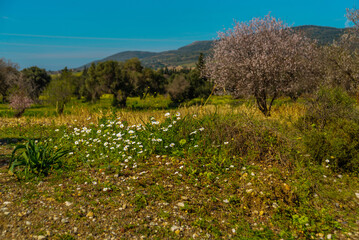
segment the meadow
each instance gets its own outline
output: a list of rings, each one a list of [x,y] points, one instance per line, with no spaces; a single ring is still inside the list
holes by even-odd
[[[74,98],[67,104],[63,115],[58,116],[54,107],[45,105],[34,105],[20,118],[13,118],[14,112],[5,104],[0,104],[0,238],[5,239],[280,239],[359,239],[359,141],[358,103],[335,91],[328,97],[309,102],[303,98],[295,102],[287,98],[281,98],[275,102],[270,117],[265,117],[257,108],[253,100],[233,99],[228,96],[213,96],[208,100],[195,99],[181,107],[172,107],[170,99],[166,97],[129,98],[125,109],[112,108],[110,96],[104,95],[98,103],[90,104]]]

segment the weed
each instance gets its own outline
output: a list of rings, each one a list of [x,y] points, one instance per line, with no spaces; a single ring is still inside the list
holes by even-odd
[[[47,176],[51,170],[59,168],[62,166],[61,158],[66,155],[70,151],[61,149],[54,150],[47,145],[46,143],[44,144],[39,143],[35,140],[30,140],[25,144],[17,145],[15,149],[13,150],[11,160],[9,164],[9,171],[14,174],[17,167],[22,167],[20,171],[25,177],[29,177],[30,174],[39,175],[43,175]]]

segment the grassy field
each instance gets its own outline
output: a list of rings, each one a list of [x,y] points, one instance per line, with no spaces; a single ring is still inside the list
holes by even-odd
[[[129,99],[126,110],[110,108],[111,97],[105,95],[99,103],[93,105],[74,99],[66,106],[64,115],[58,117],[53,107],[37,105],[26,111],[23,117],[16,120],[7,105],[0,105],[0,239],[270,239],[359,239],[359,191],[358,172],[355,167],[357,127],[356,122],[342,112],[340,118],[328,121],[321,128],[320,121],[313,123],[305,101],[292,102],[288,99],[279,99],[273,108],[271,117],[265,118],[251,100],[235,100],[227,96],[213,97],[203,106],[204,101],[199,99],[178,108],[172,108],[168,98]],[[18,167],[13,174],[7,170],[12,151],[16,145],[25,144],[32,139],[38,145],[55,152],[58,148],[68,151],[61,161],[40,171],[26,172],[24,168]]]

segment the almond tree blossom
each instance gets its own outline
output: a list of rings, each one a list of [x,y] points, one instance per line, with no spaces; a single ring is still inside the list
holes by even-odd
[[[317,65],[315,61],[317,58],[317,45],[299,33],[294,31],[286,24],[280,20],[268,15],[263,18],[254,18],[248,22],[236,22],[233,28],[219,33],[219,38],[214,44],[212,55],[206,58],[205,74],[213,80],[218,88],[230,93],[235,97],[250,96],[254,96],[256,100],[258,107],[264,115],[269,116],[273,101],[281,95],[296,96],[311,89],[316,85],[318,76]]]

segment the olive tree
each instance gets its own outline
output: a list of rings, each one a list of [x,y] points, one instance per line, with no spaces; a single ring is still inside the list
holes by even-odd
[[[0,94],[2,98],[2,102],[7,102],[8,100],[9,92],[10,88],[14,85],[13,82],[15,78],[16,80],[19,74],[18,71],[18,66],[10,61],[2,58],[0,60]]]
[[[59,115],[63,114],[65,107],[65,106],[71,99],[71,98],[73,91],[73,87],[72,82],[74,78],[72,72],[67,69],[67,67],[65,67],[61,72],[60,76],[55,77],[50,83],[47,87],[45,91],[47,97],[47,101],[52,105],[56,107],[56,110]]]
[[[315,85],[318,74],[315,62],[317,55],[317,47],[316,43],[311,41],[302,34],[295,32],[282,21],[268,15],[263,18],[254,18],[248,22],[235,22],[234,28],[219,33],[219,39],[214,43],[212,55],[206,58],[205,68],[207,76],[213,80],[217,88],[223,89],[236,97],[241,96],[254,96],[259,109],[264,115],[269,116],[273,101],[281,95],[297,95],[311,89]]]
[[[51,80],[51,76],[47,73],[45,69],[42,69],[35,66],[32,67],[23,69],[21,72],[22,72],[24,79],[24,81],[26,81],[32,86],[32,90],[29,94],[29,95],[34,101],[38,99],[40,95],[46,87],[50,82]]]

